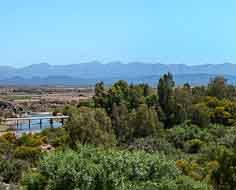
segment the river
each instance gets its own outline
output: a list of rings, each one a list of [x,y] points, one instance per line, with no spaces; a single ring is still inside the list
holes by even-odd
[[[29,128],[29,124],[27,120],[24,122],[19,123],[18,126],[16,124],[14,128],[16,129],[16,135],[20,135],[24,133],[37,133],[42,131],[43,129],[51,127],[56,128],[61,127],[62,125],[62,123],[56,120],[53,120],[53,125],[51,125],[50,121],[46,119],[43,119],[42,122],[41,126],[40,124],[40,120],[31,120],[30,126]],[[32,117],[43,117],[52,116],[52,114],[48,113],[36,113],[32,114],[28,114],[25,118]]]

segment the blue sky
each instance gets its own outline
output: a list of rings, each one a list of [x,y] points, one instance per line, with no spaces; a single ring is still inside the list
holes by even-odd
[[[73,64],[96,60],[103,62],[117,61],[128,62],[137,61],[148,62],[175,63],[194,64],[215,63],[213,64],[228,62],[236,63],[236,1],[234,0],[82,0],[42,0],[38,1],[28,0],[0,0],[0,65],[9,65],[18,67],[43,62],[47,62],[50,64]]]

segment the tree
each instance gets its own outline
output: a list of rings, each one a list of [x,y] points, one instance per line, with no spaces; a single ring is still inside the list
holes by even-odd
[[[197,125],[201,127],[207,127],[210,123],[210,113],[208,107],[204,104],[197,104],[193,105],[190,109],[190,116],[192,123]]]
[[[174,107],[173,90],[175,83],[174,83],[172,74],[168,73],[169,74],[164,74],[163,77],[160,78],[158,85],[158,91],[159,103],[161,107],[165,114],[165,116],[164,123],[167,128],[171,127],[172,125],[174,114],[173,116]]]
[[[109,112],[111,110],[114,103],[118,105],[123,104],[124,104],[128,105],[128,101],[129,89],[128,83],[125,81],[121,80],[117,82],[109,89],[108,94],[109,92],[109,104],[110,108]]]
[[[210,80],[210,82],[208,86],[208,95],[216,97],[220,99],[222,99],[228,96],[228,89],[227,80],[222,76],[218,76]]]
[[[175,102],[176,104],[180,104],[186,112],[187,111],[188,111],[190,105],[192,104],[193,100],[191,89],[192,88],[184,87],[179,87],[175,88],[174,92],[174,96]]]
[[[184,86],[184,89],[190,90],[191,89],[191,85],[188,83],[184,83],[183,88]]]
[[[82,107],[78,109],[78,112],[72,114],[69,120],[65,126],[66,131],[68,132],[70,144],[73,148],[77,143],[88,144],[92,144],[108,146],[113,145],[117,142],[116,141],[115,136],[112,128],[111,121],[107,114],[104,110],[100,108],[94,109],[83,107]]]
[[[145,97],[145,102],[148,106],[149,107],[157,107],[158,105],[158,98],[156,94],[155,94]]]
[[[22,174],[24,170],[28,169],[29,165],[27,162],[18,159],[10,160],[0,159],[0,175],[2,179],[1,180],[6,183],[14,183],[18,182],[21,177]]]
[[[127,108],[125,104],[118,105],[115,103],[114,103],[112,108],[112,112],[111,116],[112,120],[112,125],[114,129],[116,136],[119,142],[125,142],[129,136],[130,132],[130,129],[128,127],[128,121],[129,113]]]
[[[151,92],[149,85],[147,84],[141,84],[141,85],[143,88],[143,93],[144,97],[146,97],[150,95],[150,90]]]
[[[94,103],[96,108],[97,107],[101,107],[105,108],[107,103],[106,100],[106,94],[104,84],[103,82],[98,82],[97,84],[96,82],[95,89],[95,95],[93,97]]]
[[[160,127],[160,123],[158,119],[158,116],[155,110],[151,108],[148,108],[148,106],[144,104],[143,104],[138,107],[137,111],[135,111],[131,112],[129,117],[128,126],[131,130],[132,128],[132,137],[135,138],[139,138],[148,136],[152,135],[156,135],[155,134]]]
[[[145,101],[144,90],[144,86],[140,85],[130,85],[129,92],[129,110],[130,110],[138,108],[139,105],[144,103]],[[145,93],[147,93],[146,91]]]

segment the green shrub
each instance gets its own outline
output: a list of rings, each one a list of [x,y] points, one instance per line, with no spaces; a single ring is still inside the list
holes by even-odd
[[[3,182],[8,183],[14,183],[18,182],[21,177],[23,171],[27,169],[28,167],[28,163],[24,161],[15,159],[14,160],[10,160],[0,159],[0,177],[1,177]]]
[[[84,190],[93,190],[97,189],[102,190],[116,189],[123,190],[129,189],[133,190],[140,189],[138,190],[152,189],[169,190],[184,189],[188,190],[192,189],[201,190],[207,190],[208,186],[204,183],[196,182],[188,177],[181,178],[181,172],[175,167],[175,162],[167,159],[163,156],[158,154],[150,154],[140,151],[131,152],[127,151],[120,151],[112,149],[98,149],[85,146],[79,146],[77,152],[69,150],[62,152],[58,152],[48,155],[40,162],[39,175],[43,175],[47,181],[47,189],[54,190],[73,190],[77,189]],[[34,179],[26,179],[24,185],[24,187],[29,190],[32,186],[37,185],[38,188],[38,181]]]
[[[51,146],[57,147],[63,145],[65,145],[66,144],[68,139],[68,135],[65,130],[65,128],[46,128],[48,129],[44,129],[40,134],[41,136],[46,137],[46,141],[47,143],[53,145]]]
[[[68,134],[70,145],[73,147],[75,147],[77,143],[86,144],[92,144],[106,146],[111,146],[116,144],[116,140],[114,132],[112,126],[111,119],[103,109],[94,109],[83,107],[82,107],[77,110],[78,111],[73,113],[68,121],[65,126],[65,128]]]
[[[30,190],[43,190],[46,185],[46,181],[45,177],[40,174],[41,173],[34,172],[30,172],[25,174],[23,179],[21,183],[24,187],[26,184],[27,189]]]
[[[206,131],[202,129],[195,125],[183,124],[181,125],[180,125],[168,130],[169,133],[168,136],[169,141],[173,143],[176,148],[184,149],[182,148],[184,148],[187,141],[195,139],[199,139],[203,141],[206,140],[207,135]]]
[[[36,147],[28,147],[24,146],[20,146],[16,148],[14,153],[14,157],[19,159],[26,160],[33,162],[34,162],[39,159],[39,158],[41,154],[41,152],[40,148]]]
[[[194,139],[190,140],[186,143],[185,148],[187,153],[197,153],[199,152],[201,147],[202,147],[203,143],[201,140],[197,139]]]
[[[38,135],[32,134],[24,134],[18,139],[18,143],[19,145],[28,146],[34,147],[39,146],[42,144],[43,144],[46,139],[45,138]]]
[[[3,143],[16,144],[17,140],[16,135],[13,133],[7,132],[9,133],[6,133],[0,136],[0,143]]]
[[[158,152],[163,153],[167,156],[172,156],[176,155],[177,150],[175,148],[166,138],[156,136],[152,137],[153,136],[147,136],[149,137],[141,138],[137,138],[133,140],[133,141],[126,145],[122,145],[129,150],[143,150],[150,153]]]
[[[205,104],[201,103],[198,104],[194,105],[193,105],[190,110],[190,115],[192,123],[197,125],[201,127],[207,127],[210,123],[210,113],[209,109]]]

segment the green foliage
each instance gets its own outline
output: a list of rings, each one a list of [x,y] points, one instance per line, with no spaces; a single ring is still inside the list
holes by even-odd
[[[0,180],[1,180],[6,183],[18,183],[21,177],[23,172],[29,168],[31,166],[35,165],[41,154],[41,151],[39,147],[41,145],[42,141],[43,138],[38,135],[30,135],[32,134],[26,135],[26,134],[18,138],[12,133],[7,133],[1,136],[0,137]]]
[[[121,142],[126,142],[128,138],[129,138],[132,131],[131,130],[128,125],[129,115],[129,113],[126,105],[124,104],[118,105],[115,103],[114,102],[112,109],[111,117],[112,121],[112,125],[116,136],[118,141]]]
[[[197,181],[203,180],[204,176],[204,169],[200,167],[200,165],[194,161],[190,161],[182,159],[176,161],[176,165],[182,172],[184,174],[187,176],[189,176],[195,180],[199,180]]]
[[[71,117],[63,128],[51,129],[46,129],[39,134],[25,134],[17,138],[12,132],[0,136],[0,181],[8,183],[17,183],[22,182],[23,188],[30,190],[39,189],[45,190],[62,189],[86,190],[95,189],[108,190],[112,189],[151,190],[188,190],[192,189],[199,190],[212,190],[212,186],[217,190],[227,190],[235,189],[236,183],[236,155],[236,110],[235,87],[227,84],[226,80],[220,76],[211,80],[208,86],[198,86],[192,87],[188,84],[176,87],[172,76],[169,72],[161,77],[156,90],[145,84],[129,84],[121,79],[108,88],[101,82],[96,84],[94,98],[88,101],[73,105],[69,105],[54,111],[54,115],[59,112]],[[41,151],[42,144],[56,151]],[[22,173],[25,174],[21,181]],[[92,144],[94,148],[87,145]],[[74,150],[69,149],[68,145]]]
[[[225,97],[230,98],[234,95],[235,95],[234,90],[233,92],[231,86],[227,84],[227,80],[222,76],[218,76],[210,80],[210,82],[208,86],[208,95],[216,97],[220,99],[227,98]]]
[[[40,155],[41,155],[41,151],[40,148],[36,147],[28,147],[24,146],[20,146],[16,148],[14,152],[14,157],[20,159],[25,160],[29,160],[27,161],[33,162],[39,159]]]
[[[197,125],[201,127],[207,127],[210,123],[210,113],[208,107],[203,104],[197,104],[193,105],[190,109],[190,115],[191,121],[192,123]]]
[[[22,146],[30,146],[32,147],[41,146],[39,145],[43,144],[46,139],[43,137],[38,135],[30,134],[23,134],[17,141],[18,144]]]
[[[140,138],[154,135],[159,131],[161,130],[161,124],[158,118],[157,112],[152,108],[150,108],[145,104],[143,104],[139,105],[137,109],[132,111],[133,112],[129,112],[125,104],[120,104],[122,105],[118,106],[114,103],[112,110],[112,123],[114,130],[115,128],[115,133],[119,142],[124,143],[122,142],[132,141],[133,138]]]
[[[173,146],[170,142],[169,143],[165,137],[155,136],[152,137],[150,136],[143,138],[137,138],[133,140],[133,141],[126,145],[123,144],[124,148],[128,149],[133,151],[142,150],[146,152],[152,153],[156,153],[157,152],[162,153],[169,157],[173,158],[178,156],[178,151]]]
[[[10,143],[15,144],[17,141],[16,137],[14,133],[12,133],[8,132],[10,133],[6,133],[0,136],[0,143]]]
[[[193,139],[188,141],[187,141],[185,146],[186,152],[191,153],[191,154],[194,153],[198,153],[200,150],[203,144],[203,142],[201,140],[197,139]]]
[[[162,78],[160,78],[157,89],[158,89],[158,91],[159,103],[161,107],[165,114],[165,118],[164,121],[165,127],[169,128],[173,124],[174,116],[174,104],[173,89],[175,84],[173,80],[173,76],[169,73],[168,74],[164,74]]]
[[[153,135],[158,131],[158,128],[160,128],[160,123],[158,119],[157,112],[156,114],[155,110],[149,108],[145,105],[143,104],[138,107],[137,111],[133,111],[130,115],[128,123],[128,125],[132,132],[132,137],[130,138],[140,138]]]
[[[104,84],[103,82],[100,82],[96,84],[95,87],[95,95],[93,97],[94,103],[96,107],[106,107],[107,103],[105,97],[106,96]]]
[[[147,107],[152,107],[157,105],[158,99],[157,95],[155,94],[145,97],[145,103],[149,106]]]
[[[80,100],[80,103],[79,101],[78,107],[94,107],[95,105],[94,106],[94,101],[93,101],[89,99],[90,100]]]
[[[183,124],[184,125],[177,126],[173,128],[168,130],[169,134],[168,133],[168,138],[171,143],[173,143],[176,148],[184,149],[185,144],[187,141],[191,142],[191,140],[197,140],[197,139],[201,140],[205,140],[207,137],[205,132],[196,126],[195,125]]]
[[[70,143],[70,144],[73,148],[77,143],[88,144],[92,144],[108,146],[117,144],[116,143],[116,141],[114,133],[112,128],[111,119],[109,118],[104,110],[97,108],[98,109],[93,109],[84,107],[80,107],[76,112],[71,114],[71,116],[69,120],[65,126],[66,131],[68,132],[68,136]]]
[[[212,174],[211,179],[216,189],[221,190],[230,190],[235,188],[236,184],[236,156],[235,152],[225,149],[219,156],[217,160],[219,164],[219,167],[215,170],[214,170]]]
[[[204,190],[208,188],[206,184],[194,181],[187,177],[181,177],[181,174],[176,167],[174,162],[169,160],[162,156],[157,154],[150,154],[137,151],[132,153],[127,151],[121,151],[106,149],[106,150],[80,146],[76,152],[72,151],[60,152],[46,156],[40,163],[40,175],[43,175],[47,180],[47,186],[44,188],[53,190],[66,189],[71,190],[75,189],[88,190],[100,189],[98,190],[115,189],[131,189],[135,190],[138,189],[142,190],[147,189],[168,189],[172,190],[181,189],[191,189]],[[25,181],[30,181],[30,184],[25,183],[26,190],[33,185],[34,180],[28,180]],[[38,182],[36,179],[36,185]]]
[[[127,107],[129,111],[135,109],[141,104],[147,103],[149,107],[156,105],[157,101],[157,97],[154,92],[153,89],[146,84],[133,85],[133,84],[129,85],[126,81],[120,80],[115,83],[111,88],[107,89],[105,89],[103,82],[100,82],[95,85],[95,94],[93,98],[95,106],[96,107],[101,107],[105,109],[109,115],[112,111],[112,108],[115,103],[118,107],[122,104],[123,104]]]
[[[1,180],[6,183],[14,183],[18,182],[21,177],[23,171],[27,169],[28,167],[28,166],[27,162],[20,160],[16,159],[12,160],[0,159],[0,172]]]
[[[68,135],[65,129],[66,128],[47,128],[42,131],[40,135],[45,138],[45,141],[49,144],[53,145],[55,147],[62,146],[66,144],[68,140]]]
[[[187,86],[187,87],[185,86],[183,87],[176,87],[174,91],[174,98],[175,104],[179,105],[181,107],[181,111],[182,111],[180,116],[185,117],[187,117],[189,109],[190,109],[190,105],[192,105],[194,99],[192,93],[193,95],[191,88]]]
[[[23,189],[25,190],[44,190],[47,184],[47,182],[44,176],[37,172],[29,171],[31,172],[26,173],[24,176],[22,181],[21,182],[22,186],[26,187]]]

